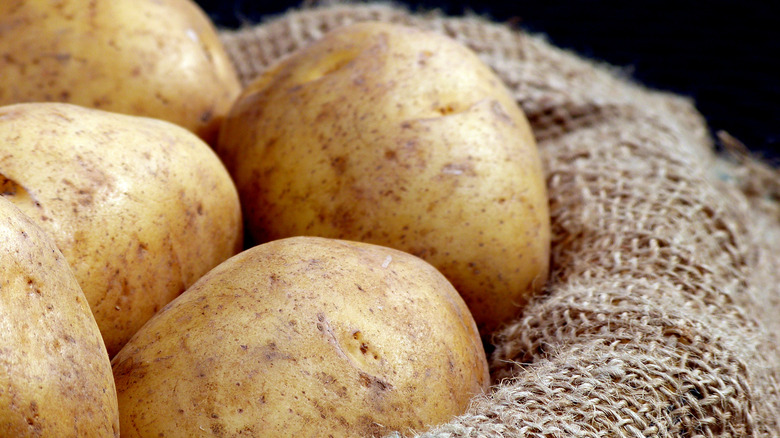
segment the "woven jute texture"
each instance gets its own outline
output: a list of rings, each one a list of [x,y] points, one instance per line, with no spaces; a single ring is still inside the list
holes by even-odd
[[[780,437],[780,175],[745,154],[732,154],[729,161],[716,156],[708,128],[689,100],[643,88],[622,76],[617,69],[592,62],[550,45],[543,38],[477,17],[448,17],[433,13],[414,13],[389,4],[328,4],[293,11],[238,30],[222,30],[222,38],[245,84],[279,59],[341,25],[368,20],[396,22],[444,33],[472,48],[508,85],[532,124],[546,168],[553,228],[552,272],[545,293],[529,304],[511,325],[494,334],[495,350],[490,359],[493,383],[490,393],[475,399],[467,413],[420,435],[435,437],[568,437],[713,437]]]

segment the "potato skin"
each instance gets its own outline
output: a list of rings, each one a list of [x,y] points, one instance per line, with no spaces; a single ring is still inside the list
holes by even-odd
[[[378,436],[397,430],[403,433],[445,421],[465,411],[470,399],[487,388],[489,378],[485,354],[474,322],[461,298],[444,277],[430,265],[406,253],[369,244],[312,237],[292,237],[254,247],[222,263],[151,319],[112,361],[117,387],[123,437],[150,436],[193,436],[204,433],[225,436]]]
[[[281,62],[245,89],[226,119],[216,149],[233,176],[241,196],[249,232],[260,242],[296,235],[312,235],[369,242],[396,248],[423,258],[443,272],[465,299],[485,337],[517,314],[524,303],[544,286],[548,274],[550,237],[549,211],[544,175],[532,133],[524,115],[497,76],[468,49],[443,36],[389,24],[363,23],[338,29]]]
[[[65,102],[115,112],[159,118],[178,124],[194,132],[210,143],[214,142],[222,119],[241,89],[238,77],[211,22],[195,3],[190,0],[3,0],[0,4],[0,92],[0,105],[24,102],[45,101]]]
[[[100,333],[84,296],[67,262],[50,237],[11,203],[0,195],[0,328],[0,437],[119,437],[119,421],[116,394],[110,363]],[[4,189],[5,181],[0,177]]]
[[[10,181],[3,195],[13,202],[52,236],[71,265],[93,311],[109,352],[112,357],[144,322],[213,267],[241,250],[243,242],[240,206],[237,192],[226,170],[209,146],[192,133],[171,123],[153,119],[117,114],[60,103],[27,103],[0,107],[0,174]]]

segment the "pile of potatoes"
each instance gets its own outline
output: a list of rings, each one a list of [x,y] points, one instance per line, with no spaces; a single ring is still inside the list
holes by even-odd
[[[519,315],[525,303],[543,289],[548,274],[550,229],[544,176],[529,123],[500,79],[468,49],[442,35],[376,22],[341,27],[278,63],[243,89],[209,18],[191,0],[8,0],[0,8],[0,436],[268,436],[377,436],[420,432],[465,412],[471,400],[489,389],[486,353],[493,332]]]

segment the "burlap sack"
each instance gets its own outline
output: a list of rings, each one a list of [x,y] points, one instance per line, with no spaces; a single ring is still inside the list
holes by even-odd
[[[492,392],[475,400],[468,413],[422,435],[441,437],[479,437],[518,436],[652,437],[780,436],[780,214],[780,175],[746,156],[732,164],[716,158],[706,125],[689,100],[641,88],[607,66],[595,64],[547,44],[544,39],[475,17],[457,18],[429,14],[417,15],[387,4],[334,4],[297,11],[221,35],[245,83],[277,60],[340,25],[369,19],[395,22],[431,29],[453,37],[475,50],[506,82],[532,123],[546,167],[553,226],[552,272],[546,294],[533,301],[511,325],[495,335],[496,349],[491,358],[493,383]]]

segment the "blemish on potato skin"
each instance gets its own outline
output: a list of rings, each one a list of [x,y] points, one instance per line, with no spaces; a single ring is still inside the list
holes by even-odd
[[[433,52],[429,50],[424,50],[418,53],[417,62],[419,66],[423,67],[427,65],[428,61],[428,59],[432,57],[433,56]]]
[[[41,296],[42,292],[38,284],[35,280],[34,278],[30,277],[27,278],[27,283],[28,287],[30,290],[30,292],[36,295]]]
[[[209,109],[203,111],[200,116],[199,118],[200,122],[205,123],[209,122],[214,116],[214,112],[213,108],[207,108]]]
[[[29,405],[28,413],[26,417],[26,422],[31,430],[32,436],[40,436],[42,432],[43,427],[39,422],[39,417],[38,406],[35,400],[32,400]]]
[[[220,423],[213,423],[210,428],[213,435],[218,436],[224,436],[225,428],[224,424]]]
[[[507,113],[504,109],[500,102],[496,100],[492,100],[490,105],[491,111],[495,115],[497,119],[504,123],[506,123],[512,126],[516,126],[514,121]]]
[[[347,168],[347,156],[337,156],[332,158],[330,163],[338,175],[343,175]]]
[[[148,246],[147,244],[143,242],[139,242],[137,248],[137,257],[142,258],[144,257],[148,250]]]
[[[475,171],[472,163],[465,161],[467,162],[448,163],[443,166],[440,173],[447,175],[459,175],[470,176],[472,177],[477,175]]]
[[[379,391],[389,391],[393,390],[393,385],[387,381],[378,377],[369,374],[361,371],[358,374],[358,378],[361,385],[365,386],[367,388],[375,389]]]
[[[333,212],[323,212],[320,214],[324,217],[329,217],[335,229],[339,230],[342,229],[350,229],[357,221],[357,219],[354,215],[354,210],[350,206],[342,205],[337,205]]]
[[[358,420],[356,426],[357,431],[360,431],[362,435],[372,437],[378,437],[383,436],[389,432],[385,426],[379,423],[375,422],[373,418],[366,416],[361,416]]]

